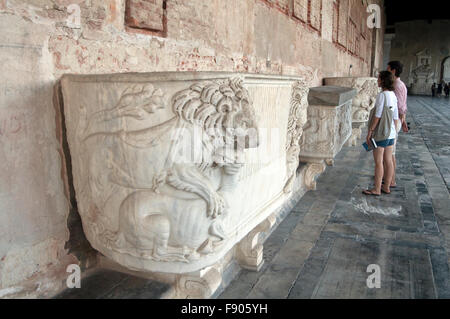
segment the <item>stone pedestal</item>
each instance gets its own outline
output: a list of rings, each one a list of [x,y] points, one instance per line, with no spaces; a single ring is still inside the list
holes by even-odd
[[[260,240],[260,234],[268,231],[273,227],[276,221],[276,216],[272,215],[262,223],[255,228],[238,244],[236,253],[238,261],[242,268],[254,271],[259,271],[264,264],[263,253],[263,246]]]
[[[64,114],[72,165],[73,185],[86,237],[95,249],[124,268],[134,272],[170,275],[175,297],[209,297],[220,284],[224,258],[229,255],[245,268],[257,270],[262,266],[262,247],[257,235],[273,226],[272,214],[290,199],[299,163],[300,141],[307,118],[308,90],[300,78],[289,77],[222,73],[173,72],[163,73],[64,76],[61,81]]]
[[[376,98],[379,91],[377,78],[367,77],[337,77],[335,78],[325,78],[324,80],[326,85],[331,85],[335,86],[348,87],[357,90],[357,95],[353,98],[352,107],[352,134],[348,142],[348,146],[356,146],[357,142],[361,138],[362,130],[367,124],[370,112],[375,105]]]

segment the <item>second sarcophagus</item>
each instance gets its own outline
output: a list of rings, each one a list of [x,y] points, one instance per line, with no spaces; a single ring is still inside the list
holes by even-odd
[[[346,141],[349,139],[352,133],[352,99],[356,94],[356,90],[350,88],[331,86],[323,86],[310,89],[309,96],[308,121],[304,128],[301,145],[300,158],[302,162],[311,163],[325,161],[332,162],[334,158],[341,150]]]
[[[369,119],[369,114],[375,105],[376,98],[379,91],[377,78],[369,77],[337,77],[333,78],[325,78],[324,81],[326,85],[346,87],[352,88],[357,90],[357,95],[353,98],[352,107],[352,135],[349,141],[350,146],[354,146],[357,144],[357,140],[361,138],[362,130],[366,125]]]

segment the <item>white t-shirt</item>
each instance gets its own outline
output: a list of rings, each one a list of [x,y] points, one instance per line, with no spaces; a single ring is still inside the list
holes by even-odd
[[[395,120],[399,120],[398,103],[397,97],[393,91],[385,91],[378,94],[375,105],[376,108],[375,115],[378,119],[382,117],[383,108],[385,104],[385,99],[387,99],[386,107],[393,107],[393,121],[392,119],[390,134],[389,139],[396,139],[397,137],[396,129],[395,124]]]

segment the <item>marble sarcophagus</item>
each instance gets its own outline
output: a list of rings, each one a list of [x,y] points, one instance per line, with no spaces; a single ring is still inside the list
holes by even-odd
[[[323,86],[310,89],[308,99],[309,104],[308,111],[308,120],[305,126],[301,140],[300,161],[307,164],[307,168],[305,174],[305,183],[308,188],[314,190],[316,186],[315,180],[316,176],[324,172],[326,164],[333,165],[335,156],[340,152],[343,146],[350,137],[352,133],[352,99],[356,94],[356,90],[350,88],[333,86]]]
[[[324,81],[326,85],[346,87],[352,88],[357,90],[357,95],[353,98],[352,107],[352,135],[349,141],[349,146],[356,146],[358,138],[361,138],[362,130],[366,125],[369,119],[369,113],[375,105],[376,98],[379,91],[377,78],[369,77],[336,77],[334,78],[325,78]]]
[[[94,248],[120,265],[134,271],[185,274],[202,271],[217,263],[235,247],[235,256],[243,267],[257,269],[261,265],[262,251],[257,241],[257,233],[272,225],[272,213],[288,199],[291,193],[299,163],[300,141],[307,118],[308,90],[299,78],[290,77],[221,73],[171,72],[162,73],[96,75],[65,75],[61,81],[66,130],[72,165],[73,183],[85,234]]]
[[[352,105],[352,99],[356,94],[356,90],[349,88],[333,86],[323,86],[321,87],[311,88],[308,99],[309,103],[308,116],[308,123],[305,125],[301,143],[302,147],[300,155],[302,161],[306,162],[326,160],[331,162],[341,150],[346,141],[350,138],[352,131],[352,121],[351,117]]]

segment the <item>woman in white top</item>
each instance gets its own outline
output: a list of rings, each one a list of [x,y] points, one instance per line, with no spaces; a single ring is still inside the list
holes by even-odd
[[[396,124],[399,119],[398,104],[394,91],[394,77],[389,71],[381,71],[378,80],[378,85],[382,88],[382,92],[377,97],[375,106],[376,108],[375,115],[372,122],[369,125],[369,129],[366,141],[368,145],[372,145],[371,138],[381,119],[384,107],[392,107],[393,115],[389,138],[383,141],[376,141],[377,147],[373,153],[375,164],[375,184],[374,189],[363,191],[363,194],[368,195],[380,196],[381,193],[390,194],[390,187],[393,176],[394,170],[392,157],[393,147],[396,137]],[[382,185],[383,176],[385,176],[385,183]]]

